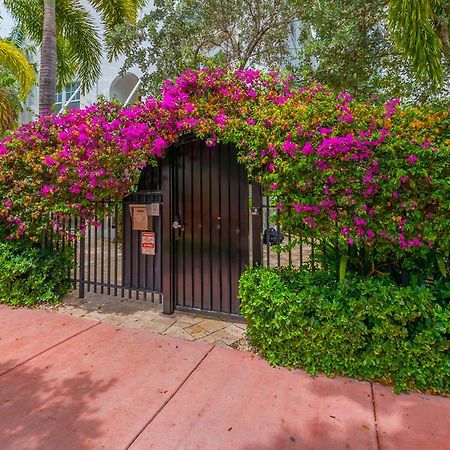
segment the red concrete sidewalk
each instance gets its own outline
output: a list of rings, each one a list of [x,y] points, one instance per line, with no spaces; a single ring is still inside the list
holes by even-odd
[[[0,446],[1,450],[34,449],[57,450],[80,449],[231,449],[260,450],[291,449],[408,449],[450,449],[450,399],[414,394],[396,396],[387,387],[343,378],[329,379],[322,377],[312,378],[303,372],[272,368],[266,362],[247,353],[178,340],[145,332],[122,328],[48,312],[0,307]]]

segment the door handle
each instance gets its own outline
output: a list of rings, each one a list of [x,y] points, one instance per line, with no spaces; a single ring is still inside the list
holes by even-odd
[[[182,232],[183,232],[185,228],[184,224],[181,223],[177,220],[176,220],[172,223],[172,227],[174,230],[178,230]]]
[[[181,219],[177,217],[172,224],[172,228],[175,232],[175,239],[177,240],[181,238],[181,234],[183,233],[185,229],[185,225],[181,222]]]

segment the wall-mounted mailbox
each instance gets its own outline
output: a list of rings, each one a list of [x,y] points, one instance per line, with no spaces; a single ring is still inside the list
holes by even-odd
[[[152,216],[159,216],[160,212],[160,205],[157,203],[152,203],[150,204],[130,204],[129,208],[131,216],[132,226],[132,230],[143,231],[152,230],[153,226]]]

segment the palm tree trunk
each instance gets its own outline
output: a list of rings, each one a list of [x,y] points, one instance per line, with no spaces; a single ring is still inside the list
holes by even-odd
[[[57,64],[56,41],[56,23],[55,0],[44,0],[44,13],[43,36],[40,57],[40,74],[39,97],[39,114],[50,112],[55,101],[56,91],[56,74]]]

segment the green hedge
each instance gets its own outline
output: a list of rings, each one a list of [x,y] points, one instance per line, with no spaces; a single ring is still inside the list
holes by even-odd
[[[306,270],[251,268],[241,276],[240,285],[241,312],[248,323],[248,332],[251,342],[271,364],[303,368],[312,374],[323,373],[331,377],[338,374],[365,380],[375,380],[393,384],[397,392],[409,389],[430,390],[437,393],[450,393],[450,359],[449,346],[450,328],[449,283],[442,281],[431,287],[418,286],[399,287],[387,278],[362,278],[352,274],[341,282],[335,280],[334,274],[320,271],[310,272]]]
[[[72,264],[72,256],[70,251],[59,252],[51,248],[44,248],[24,240],[19,241],[0,241],[0,303],[16,306],[30,306],[44,302],[56,302],[61,299],[64,294],[68,292],[69,285],[66,280],[68,271]]]

